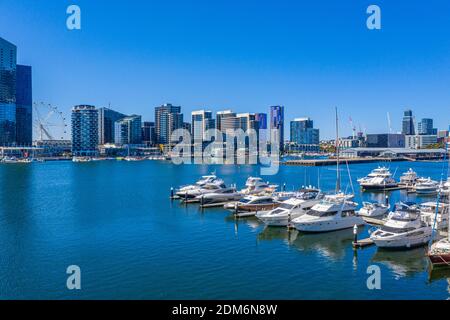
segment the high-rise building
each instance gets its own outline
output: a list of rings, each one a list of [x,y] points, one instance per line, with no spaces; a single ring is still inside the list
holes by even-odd
[[[166,144],[170,143],[171,136],[173,131],[183,128],[183,115],[181,112],[181,106],[174,106],[171,104],[165,104],[155,108],[155,119],[156,137],[157,143],[162,144]]]
[[[319,135],[319,129],[315,129],[313,125],[313,121],[309,118],[298,118],[291,121],[290,126],[290,141],[299,145],[318,145],[320,140]]]
[[[31,66],[17,65],[16,74],[16,143],[19,145],[31,145],[33,137],[32,126],[32,70]]]
[[[418,124],[418,134],[421,135],[431,135],[435,134],[433,126],[433,119],[427,118],[423,118]]]
[[[121,145],[136,144],[142,144],[142,123],[141,116],[135,115],[131,115],[119,120],[115,122],[115,144]]]
[[[108,108],[99,108],[98,111],[98,122],[99,144],[102,145],[115,142],[115,122],[122,119],[126,117],[126,115]]]
[[[236,113],[235,113],[230,110],[226,110],[224,111],[220,111],[216,113],[216,126],[217,130],[221,131],[224,136],[228,130],[232,130],[233,131],[239,128],[238,120],[236,117]]]
[[[17,52],[16,46],[2,38],[0,38],[0,145],[8,145],[16,142],[16,74]]]
[[[215,122],[212,116],[212,111],[198,110],[200,111],[193,111],[191,114],[192,118],[191,127],[191,132],[193,141],[203,141],[207,140],[206,134],[207,130],[215,128]]]
[[[415,135],[415,131],[414,120],[413,114],[411,110],[405,110],[404,113],[402,124],[402,134],[407,135]]]
[[[72,131],[72,154],[75,156],[94,156],[97,154],[98,138],[98,110],[94,106],[86,105],[78,105],[73,108],[71,117]]]
[[[271,106],[270,109],[270,122],[271,136],[271,140],[274,141],[274,139],[272,130],[276,129],[277,131],[277,138],[279,139],[280,145],[280,151],[283,151],[284,143],[284,106]]]
[[[145,121],[147,122],[143,122],[142,127],[142,142],[148,145],[154,145],[156,142],[156,136],[155,123],[153,122],[149,122]]]
[[[267,129],[267,114],[265,113],[255,113],[255,120],[256,122],[257,120],[259,129]]]
[[[245,132],[250,129],[258,130],[258,124],[255,119],[255,114],[253,113],[240,113],[242,114],[237,114],[236,117],[238,121],[238,128],[243,130]]]

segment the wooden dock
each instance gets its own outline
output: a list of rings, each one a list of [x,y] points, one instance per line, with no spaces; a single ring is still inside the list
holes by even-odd
[[[333,158],[327,159],[310,159],[288,160],[281,163],[285,165],[310,166],[331,166],[337,164],[337,159]],[[344,163],[352,164],[365,163],[380,162],[387,161],[385,162],[404,161],[409,161],[403,157],[395,158],[370,158],[360,157],[358,158],[341,158],[339,162]]]
[[[215,203],[200,205],[201,208],[207,208],[222,207],[226,204],[230,202],[222,202],[220,203]]]

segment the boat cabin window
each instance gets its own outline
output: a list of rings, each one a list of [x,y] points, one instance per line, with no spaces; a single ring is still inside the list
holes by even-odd
[[[355,214],[354,210],[349,210],[345,211],[342,211],[341,216],[343,217],[347,217],[354,216]]]
[[[307,214],[311,216],[321,217],[332,216],[336,215],[339,212],[335,211],[328,211],[322,212],[324,211],[309,210]]]
[[[283,203],[278,207],[283,209],[287,209],[289,210],[294,208],[295,206],[291,204],[287,203]]]
[[[380,229],[381,230],[385,232],[396,233],[402,233],[409,232],[416,229],[412,228],[395,228],[387,226],[383,225],[385,226],[381,226]]]

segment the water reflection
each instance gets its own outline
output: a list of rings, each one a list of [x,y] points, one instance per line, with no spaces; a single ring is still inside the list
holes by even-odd
[[[273,227],[266,227],[262,229],[262,230],[257,236],[257,240],[260,241],[267,241],[280,240],[290,245],[291,244],[295,241],[299,233],[297,230],[295,230],[279,227],[281,228]]]
[[[299,233],[292,245],[299,250],[307,252],[313,251],[330,260],[334,261],[342,259],[345,255],[346,250],[350,247],[353,240],[353,230],[351,229],[337,231],[324,233],[310,234]]]
[[[378,249],[375,254],[372,258],[372,262],[376,263],[380,263],[386,265],[393,272],[396,279],[406,277],[410,277],[416,273],[423,272],[427,270],[428,262],[426,256],[426,248],[418,248],[410,250],[402,251],[395,250],[397,251]]]

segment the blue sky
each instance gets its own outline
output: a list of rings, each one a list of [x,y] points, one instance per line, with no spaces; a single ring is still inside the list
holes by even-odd
[[[333,106],[339,106],[343,134],[351,134],[349,117],[369,133],[388,131],[387,112],[390,112],[394,131],[400,130],[402,111],[407,107],[413,109],[417,118],[432,117],[439,128],[447,128],[450,123],[450,2],[446,0],[414,1],[348,0],[336,1],[272,1],[198,0],[194,1],[136,0],[74,0],[70,1],[0,0],[0,36],[18,45],[18,62],[33,66],[34,100],[52,103],[68,113],[73,105],[86,103],[100,107],[109,105],[122,112],[142,114],[145,120],[153,120],[155,106],[168,102],[182,106],[185,117],[190,118],[190,111],[201,108],[213,110],[232,109],[239,112],[267,112],[270,105],[281,104],[286,107],[286,120],[309,115],[321,130],[322,138],[333,137]],[[82,31],[69,31],[66,27],[66,7],[71,4],[78,4],[82,11]],[[371,31],[366,28],[366,8],[371,4],[380,5],[382,13],[382,30]]]

